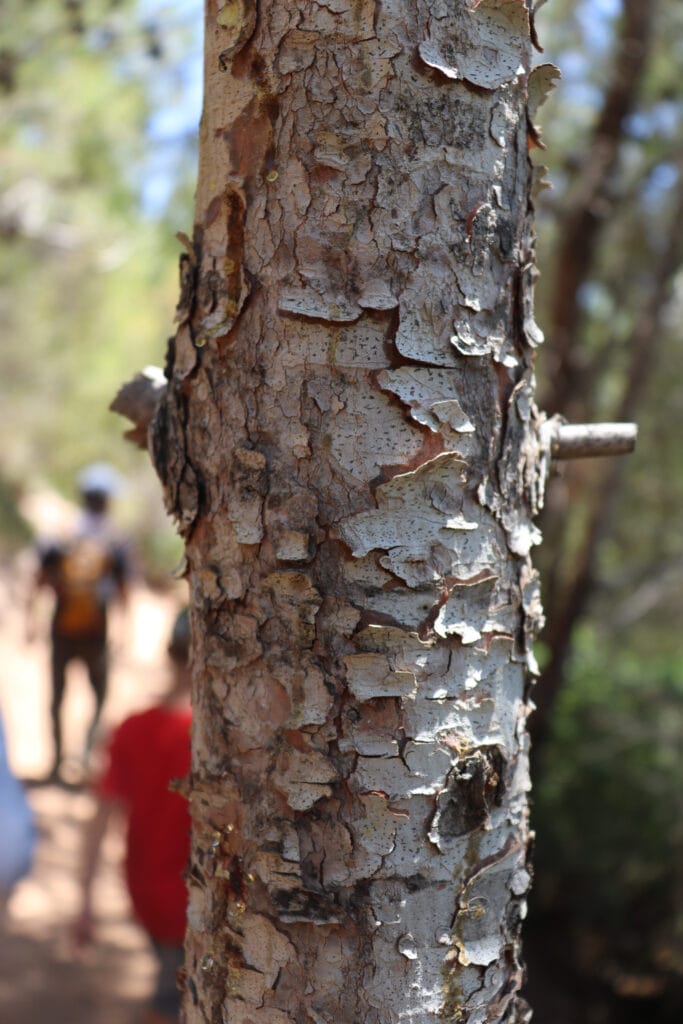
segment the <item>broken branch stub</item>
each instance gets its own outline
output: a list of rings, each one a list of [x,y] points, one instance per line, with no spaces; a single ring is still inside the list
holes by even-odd
[[[610,456],[631,453],[635,448],[638,430],[637,425],[632,423],[565,424],[550,420],[546,425],[546,442],[550,450],[551,457],[555,460],[564,460],[589,457]]]
[[[147,366],[130,380],[122,385],[109,406],[110,410],[123,416],[133,423],[134,427],[125,433],[124,437],[141,448],[146,448],[148,430],[160,400],[166,389],[167,382],[162,369],[155,366]]]

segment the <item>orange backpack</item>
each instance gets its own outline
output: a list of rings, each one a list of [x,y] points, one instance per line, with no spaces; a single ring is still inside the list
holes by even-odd
[[[56,581],[57,603],[55,627],[59,633],[70,635],[90,634],[104,632],[105,624],[105,611],[112,584],[112,554],[102,541],[92,537],[81,537],[71,542],[61,557]]]

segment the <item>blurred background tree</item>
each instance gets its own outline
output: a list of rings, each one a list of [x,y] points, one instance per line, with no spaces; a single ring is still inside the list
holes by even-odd
[[[683,6],[676,0],[600,0],[596,3],[554,0],[537,15],[546,57],[561,67],[564,78],[543,113],[543,136],[553,189],[538,196],[539,318],[549,342],[539,357],[539,405],[574,422],[635,419],[641,427],[637,452],[628,458],[567,463],[550,479],[543,524],[544,542],[536,560],[541,572],[547,623],[539,650],[542,674],[535,696],[538,708],[531,721],[535,775],[536,878],[527,937],[531,999],[540,1022],[680,1021],[683,1005],[683,663],[679,639],[682,608],[683,536],[678,525],[683,496],[683,467],[677,445],[678,419],[683,401],[683,329],[681,325],[683,238]]]
[[[538,651],[542,669],[534,720],[536,880],[527,932],[531,998],[540,1024],[618,1024],[633,1020],[669,1024],[683,1013],[683,657],[678,640],[683,602],[683,536],[678,524],[683,502],[683,461],[678,448],[678,417],[683,406],[683,171],[683,5],[677,0],[557,0],[539,7],[537,25],[546,58],[561,66],[563,79],[543,113],[544,151],[534,151],[554,187],[537,197],[540,278],[536,299],[548,342],[539,359],[539,405],[574,422],[621,419],[640,422],[637,454],[622,459],[566,463],[549,484],[539,563],[548,623]],[[30,537],[19,511],[21,494],[44,485],[71,496],[76,470],[90,460],[108,458],[130,479],[129,510],[152,577],[168,572],[178,555],[146,456],[121,442],[122,423],[106,409],[119,384],[147,362],[161,363],[177,297],[177,232],[190,226],[201,71],[201,0],[4,0],[0,44],[0,311],[4,337],[0,352],[0,552],[8,559]]]

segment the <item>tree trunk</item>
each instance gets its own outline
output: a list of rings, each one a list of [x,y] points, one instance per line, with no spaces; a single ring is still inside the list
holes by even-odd
[[[538,538],[531,521],[542,485],[530,353],[541,337],[533,321],[527,113],[544,90],[545,74],[529,75],[531,25],[524,0],[428,2],[208,0],[205,95],[194,238],[181,262],[183,287],[167,370],[169,385],[154,424],[155,462],[186,542],[194,640],[195,712],[191,802],[193,822],[185,1008],[188,1023],[264,1024],[523,1021],[519,932],[527,886],[527,669],[540,606],[528,549]]]

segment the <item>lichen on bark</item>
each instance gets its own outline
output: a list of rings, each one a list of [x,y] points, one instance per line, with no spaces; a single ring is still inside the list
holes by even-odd
[[[195,717],[190,798],[193,820],[185,1011],[188,1022],[393,1024],[400,1021],[490,1023],[523,1021],[519,933],[528,881],[526,714],[531,642],[541,611],[528,551],[539,537],[532,521],[539,493],[537,415],[533,402],[533,347],[541,340],[532,315],[533,258],[527,125],[531,32],[524,0],[383,0],[330,0],[289,5],[271,0],[208,0],[206,82],[196,214],[165,401],[156,416],[157,460],[169,503],[186,540],[194,641]]]

